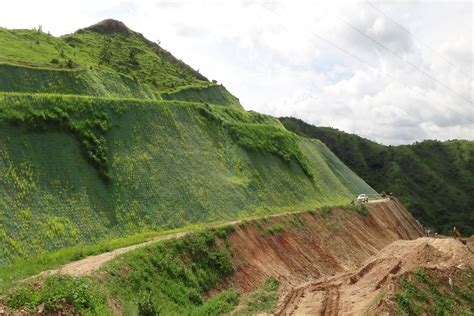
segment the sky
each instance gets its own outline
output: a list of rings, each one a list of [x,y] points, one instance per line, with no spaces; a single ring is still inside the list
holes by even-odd
[[[3,0],[0,16],[0,26],[11,28],[32,28],[42,25],[43,30],[59,36],[110,18],[121,20],[129,27],[153,41],[160,41],[160,45],[210,79],[215,79],[239,98],[245,109],[277,116],[293,116],[318,126],[328,126],[359,135],[380,143],[393,145],[408,144],[426,139],[474,139],[473,25],[474,5],[472,1],[382,1],[378,0],[356,1],[308,1],[228,0],[224,1],[128,0],[121,1],[103,0],[86,0],[76,1],[54,0],[33,1],[21,0],[9,1]]]

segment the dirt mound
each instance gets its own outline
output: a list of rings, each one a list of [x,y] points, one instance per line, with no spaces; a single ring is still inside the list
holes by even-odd
[[[466,243],[468,248],[469,248],[472,253],[474,253],[474,235],[471,236],[471,237],[467,239]]]
[[[414,240],[401,240],[393,242],[363,264],[361,268],[326,279],[305,283],[291,290],[280,299],[276,314],[313,314],[334,315],[341,314],[346,315],[379,314],[382,303],[376,301],[382,293],[386,294],[395,291],[395,280],[421,267],[450,275],[455,270],[466,270],[474,268],[474,255],[461,243],[453,239],[437,239],[424,237]],[[391,307],[383,306],[384,311]],[[389,300],[384,302],[389,305]]]

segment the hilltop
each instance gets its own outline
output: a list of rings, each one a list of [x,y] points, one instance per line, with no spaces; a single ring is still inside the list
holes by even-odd
[[[97,24],[57,38],[40,30],[11,30],[0,28],[0,91],[7,92],[74,94],[93,96],[149,99],[153,100],[172,99],[222,104],[241,108],[239,101],[222,86],[214,83],[155,43],[148,40],[141,34],[130,30],[121,22],[113,20],[106,20]]]
[[[0,267],[8,266],[0,276],[9,280],[91,254],[134,243],[138,243],[164,231],[228,220],[275,213],[309,209],[324,205],[339,205],[348,203],[360,192],[376,195],[375,191],[347,167],[320,141],[303,138],[285,129],[279,121],[271,116],[245,111],[237,99],[221,85],[213,83],[160,47],[117,21],[107,20],[97,24],[57,38],[38,30],[0,30],[0,50],[0,227]]]
[[[433,140],[428,140],[410,145],[390,146],[381,145],[353,134],[349,134],[329,127],[317,127],[294,118],[280,118],[281,122],[287,129],[305,137],[321,140],[346,164],[379,192],[394,192],[413,214],[417,218],[426,226],[434,228],[443,234],[451,235],[453,226],[459,227],[462,233],[468,236],[474,233],[474,166],[474,142],[463,140],[454,140],[442,142]]]

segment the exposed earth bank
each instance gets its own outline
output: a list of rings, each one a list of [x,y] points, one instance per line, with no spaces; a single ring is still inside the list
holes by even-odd
[[[281,284],[278,304],[271,314],[284,315],[378,315],[382,313],[394,314],[396,306],[396,299],[404,289],[399,284],[408,284],[413,289],[417,289],[414,284],[404,281],[422,278],[427,285],[434,287],[427,290],[425,307],[438,304],[431,295],[439,290],[440,301],[451,303],[451,297],[443,292],[462,291],[457,287],[473,281],[474,256],[467,246],[451,238],[439,239],[423,237],[423,230],[400,202],[393,200],[368,205],[368,216],[362,216],[348,213],[340,209],[333,210],[330,214],[310,212],[298,215],[298,220],[294,216],[268,219],[264,226],[257,222],[242,227],[229,236],[235,273],[226,281],[226,285],[236,288],[243,292],[251,291],[268,276],[277,276]],[[459,301],[452,300],[456,305],[450,310],[459,311],[472,311],[472,302],[460,296]],[[270,230],[278,225],[295,226],[299,229],[283,229],[277,234],[262,235],[262,230]],[[472,288],[466,287],[463,295],[473,294]],[[407,302],[407,310],[411,309],[414,302]],[[305,224],[297,226],[297,220]],[[442,289],[449,284],[448,290]]]
[[[259,220],[239,225],[238,229],[228,237],[233,255],[231,259],[235,272],[226,282],[226,286],[231,286],[242,291],[249,291],[269,276],[276,276],[285,284],[293,286],[309,280],[333,275],[359,267],[366,260],[377,253],[384,247],[394,241],[401,239],[415,239],[423,236],[423,230],[399,201],[386,200],[378,203],[368,204],[368,212],[366,216],[340,209],[329,211],[301,213]]]
[[[20,293],[44,295],[51,281],[84,282],[93,289],[103,289],[99,305],[93,302],[86,306],[66,297],[61,299],[60,309],[69,303],[73,311],[86,314],[113,314],[118,315],[139,314],[145,307],[154,313],[206,315],[225,314],[243,315],[269,313],[279,315],[316,315],[443,314],[470,315],[474,310],[474,257],[471,250],[460,242],[451,238],[425,238],[422,228],[398,200],[387,200],[370,203],[365,207],[358,205],[348,205],[335,208],[324,208],[302,213],[291,213],[239,222],[193,234],[189,233],[170,239],[150,242],[134,249],[125,248],[115,252],[85,259],[46,274],[65,274],[70,276],[41,276],[37,279],[28,280],[22,291],[7,297],[5,302],[18,302],[14,310],[29,308],[30,313],[45,306],[42,300],[25,299]],[[58,312],[56,303],[47,307],[49,312]],[[89,293],[82,293],[86,299],[91,299]]]
[[[472,282],[472,268],[474,268],[474,256],[463,244],[453,239],[437,239],[424,237],[414,240],[402,240],[396,241],[384,248],[376,255],[367,260],[360,268],[332,277],[307,282],[291,289],[280,298],[280,302],[275,314],[282,315],[366,315],[392,314],[397,296],[401,298],[400,294],[402,290],[398,284],[414,278],[420,278],[425,280],[429,277],[433,278],[436,290],[430,288],[428,292],[441,291],[444,285],[459,286],[458,282],[463,272],[469,275]],[[430,304],[430,297],[426,294],[426,303]],[[467,300],[461,303],[469,304]]]

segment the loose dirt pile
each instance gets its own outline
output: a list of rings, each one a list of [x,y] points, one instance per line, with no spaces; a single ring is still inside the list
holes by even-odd
[[[342,273],[335,276],[305,283],[289,290],[286,294],[282,296],[276,311],[276,315],[361,315],[365,314],[374,315],[380,312],[377,300],[381,293],[389,293],[394,290],[395,282],[400,276],[412,271],[421,267],[439,271],[447,277],[455,270],[465,270],[474,268],[474,257],[467,247],[455,239],[437,239],[424,237],[414,240],[400,240],[392,243],[383,249],[376,255],[367,260],[360,268],[347,273]]]
[[[467,246],[473,254],[474,252],[474,235],[473,235],[469,238],[468,238],[466,242],[467,242]]]

